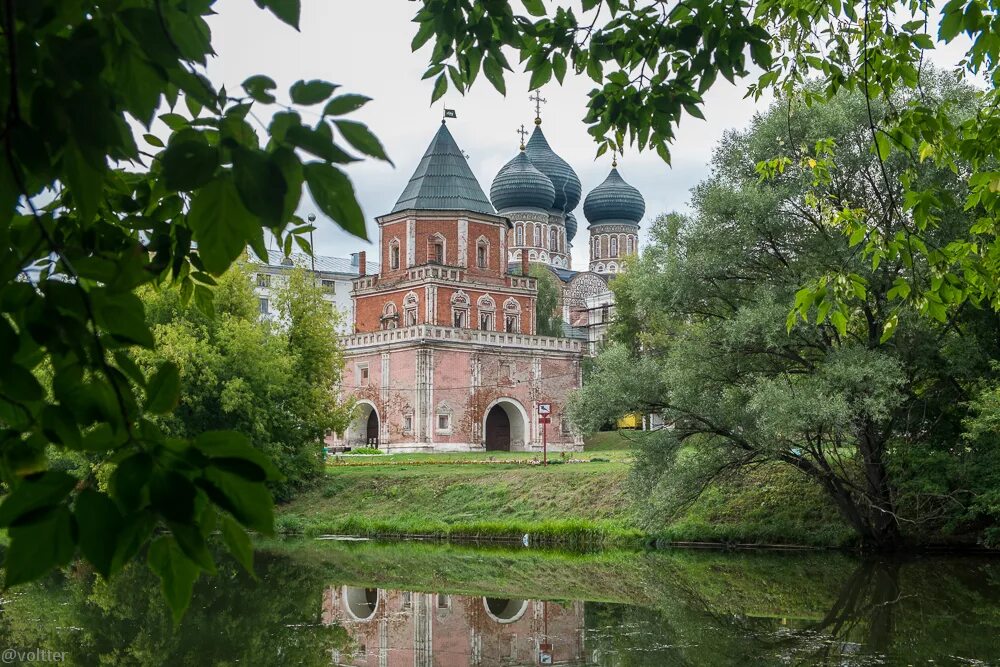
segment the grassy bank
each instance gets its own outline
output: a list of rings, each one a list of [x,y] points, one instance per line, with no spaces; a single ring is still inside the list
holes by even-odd
[[[518,540],[527,533],[533,542],[551,544],[617,543],[638,540],[641,534],[633,523],[631,506],[621,487],[628,470],[624,457],[597,462],[556,464],[545,467],[533,464],[488,462],[481,456],[404,455],[366,458],[357,465],[337,465],[329,468],[325,480],[316,488],[279,509],[278,528],[282,533],[394,536],[414,535],[455,538]]]
[[[606,432],[589,437],[584,453],[565,457],[590,462],[566,464],[558,453],[551,458],[559,463],[545,467],[536,464],[539,457],[532,453],[408,454],[340,458],[317,487],[279,508],[278,530],[285,534],[344,534],[377,537],[425,536],[438,538],[519,541],[525,533],[533,543],[556,545],[589,545],[634,544],[655,539],[665,542],[827,546],[849,546],[855,538],[849,528],[841,521],[818,487],[793,471],[777,466],[763,466],[741,477],[713,485],[679,516],[669,519],[649,515],[641,498],[631,498],[625,484],[629,469],[632,443],[643,434]]]

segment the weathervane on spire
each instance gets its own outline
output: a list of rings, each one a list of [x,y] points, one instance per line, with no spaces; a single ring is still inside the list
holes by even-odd
[[[523,122],[520,127],[516,132],[520,137],[520,150],[523,151],[525,150],[525,138],[528,132],[525,128]]]
[[[541,104],[548,102],[547,100],[541,97],[539,92],[535,91],[533,95],[529,95],[529,100],[535,102],[535,109],[536,111],[535,124],[540,126],[541,122],[540,114]]]
[[[447,118],[456,118],[457,116],[455,110],[445,107],[443,110],[442,124],[445,124]]]

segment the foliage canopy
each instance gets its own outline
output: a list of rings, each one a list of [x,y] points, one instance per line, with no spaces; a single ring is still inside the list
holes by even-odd
[[[216,569],[204,542],[217,527],[240,562],[249,563],[249,541],[244,530],[272,531],[271,498],[266,484],[280,478],[280,472],[245,437],[230,431],[207,431],[191,438],[173,437],[158,418],[178,405],[182,380],[179,366],[166,360],[151,371],[131,361],[134,351],[155,349],[156,341],[136,292],[142,285],[178,289],[182,306],[192,301],[205,313],[211,312],[215,280],[250,246],[264,257],[264,229],[273,234],[287,253],[296,244],[308,252],[309,225],[295,215],[305,185],[319,208],[345,230],[364,237],[364,219],[343,166],[365,155],[388,161],[382,146],[363,124],[344,118],[369,100],[357,94],[337,94],[337,85],[319,80],[294,82],[279,108],[276,82],[263,74],[249,77],[238,92],[215,87],[203,73],[213,40],[205,18],[214,12],[209,0],[94,0],[82,2],[5,2],[0,10],[0,150],[0,479],[10,492],[0,507],[0,523],[12,540],[4,563],[6,587],[32,579],[81,553],[104,577],[115,573],[151,542],[147,555],[176,614],[183,612],[198,573]],[[88,453],[116,466],[106,489],[91,474],[82,479],[49,467],[48,447]],[[256,4],[297,29],[299,0],[256,0]],[[170,130],[166,139],[133,128],[150,128],[157,115]],[[319,109],[319,121],[307,125],[296,108]],[[266,126],[258,118],[278,108]],[[50,389],[37,379],[50,372]]]
[[[993,372],[989,361],[997,355],[995,312],[971,310],[947,327],[908,311],[896,336],[883,338],[886,321],[897,316],[890,296],[905,265],[897,258],[872,269],[845,237],[832,231],[810,202],[816,184],[809,165],[790,165],[779,178],[760,181],[753,165],[790,131],[812,142],[831,136],[843,149],[830,162],[827,190],[851,205],[874,211],[889,205],[877,176],[884,167],[893,177],[910,166],[903,160],[882,163],[865,145],[868,102],[863,95],[844,91],[826,103],[788,115],[785,105],[777,102],[746,131],[729,133],[713,154],[712,176],[693,190],[694,217],[666,216],[657,221],[644,255],[612,284],[618,301],[615,341],[598,358],[595,371],[571,407],[576,422],[587,428],[634,410],[659,411],[672,427],[659,432],[638,463],[637,475],[654,511],[670,510],[697,495],[715,477],[773,460],[793,467],[817,481],[867,547],[894,548],[907,535],[934,532],[947,524],[994,525],[998,516],[977,498],[998,486],[999,480],[981,473],[995,468],[993,440],[971,439],[956,447],[969,414],[963,404]],[[863,316],[847,327],[832,309],[819,325],[794,320],[788,332],[784,316],[802,281],[841,270],[859,274],[861,281],[853,283]],[[915,172],[923,185],[956,194],[964,192],[965,182],[951,171],[927,161]],[[978,100],[974,92],[941,78],[927,91],[965,109]],[[968,224],[971,213],[953,208],[933,233],[944,236]]]

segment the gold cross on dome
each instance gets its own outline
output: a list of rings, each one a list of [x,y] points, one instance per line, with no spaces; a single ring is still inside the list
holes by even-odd
[[[523,122],[520,127],[516,132],[520,137],[520,150],[525,150],[525,138],[529,132],[525,128]]]
[[[535,91],[533,95],[529,95],[529,100],[535,102],[535,107],[536,113],[535,124],[537,125],[541,124],[541,120],[540,115],[541,104],[546,103],[547,99],[541,98],[539,91]]]

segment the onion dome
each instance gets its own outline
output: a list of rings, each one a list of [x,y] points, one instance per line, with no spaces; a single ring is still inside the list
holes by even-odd
[[[523,149],[499,171],[493,181],[490,191],[490,198],[494,206],[498,211],[510,209],[530,208],[551,209],[555,198],[555,190],[550,179],[533,165]]]
[[[637,225],[645,213],[645,206],[643,198],[637,189],[624,181],[618,172],[617,167],[612,169],[605,181],[593,189],[587,196],[584,203],[584,213],[588,221],[592,224],[608,220],[627,221]]]
[[[552,208],[565,212],[574,210],[579,203],[582,193],[581,183],[577,175],[567,162],[557,155],[550,147],[539,125],[536,126],[526,146],[526,153],[532,164],[550,180],[555,190],[555,197]]]
[[[574,214],[570,211],[565,218],[566,236],[567,242],[571,242],[575,236],[578,228],[578,223]]]

